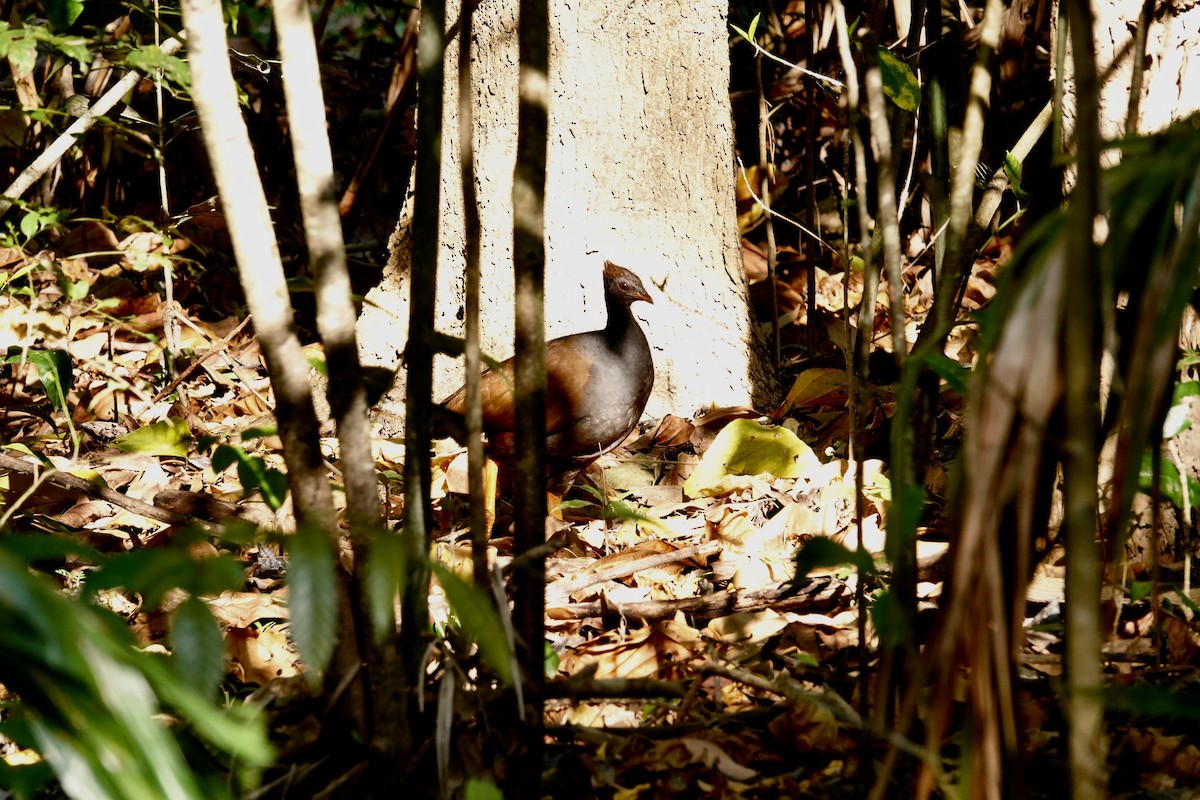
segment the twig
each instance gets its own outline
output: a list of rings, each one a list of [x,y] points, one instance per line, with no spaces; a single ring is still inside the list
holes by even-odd
[[[86,480],[67,473],[48,468],[10,456],[0,454],[0,469],[16,472],[34,477],[56,486],[100,499],[144,517],[173,525],[184,525],[193,524],[211,532],[217,530],[217,526],[200,520],[184,516],[155,506],[108,488],[96,485]]]
[[[247,315],[231,332],[221,339],[209,350],[197,359],[155,395],[151,402],[156,403],[160,401],[171,392],[210,358],[226,350],[235,336],[241,332],[249,323],[252,317]]]
[[[593,679],[572,677],[564,680],[547,681],[543,695],[547,698],[565,698],[574,700],[594,698],[642,698],[663,697],[680,698],[686,696],[687,690],[684,682],[650,679]]]
[[[0,198],[0,215],[7,213],[14,200],[19,198],[54,165],[58,163],[66,153],[75,143],[77,138],[93,126],[98,120],[115,106],[143,77],[141,73],[131,69],[107,92],[73,122],[46,150],[21,172],[5,190]],[[184,45],[179,38],[172,38],[165,41],[160,48],[163,54],[169,56],[177,52]]]
[[[693,558],[697,558],[715,554],[720,551],[722,546],[719,541],[711,541],[664,553],[658,553],[607,569],[592,573],[561,578],[548,586],[546,590],[548,601],[557,597],[565,598],[577,591],[602,583],[627,577],[640,571]]]
[[[846,700],[829,688],[805,689],[795,683],[785,674],[774,681],[741,669],[711,662],[702,667],[702,673],[725,677],[751,687],[777,694],[795,703],[816,703],[826,708],[839,720],[859,728],[886,741],[898,750],[936,767],[938,756],[908,739],[892,731],[883,730],[867,724]]]
[[[782,583],[750,592],[723,592],[682,599],[620,603],[604,600],[572,604],[553,604],[552,615],[557,618],[580,618],[614,614],[627,618],[648,621],[671,619],[681,612],[695,620],[709,619],[737,612],[751,612],[770,608],[778,611],[807,610],[832,606],[851,595],[850,587],[838,581],[815,581],[799,593],[795,593],[790,583]]]

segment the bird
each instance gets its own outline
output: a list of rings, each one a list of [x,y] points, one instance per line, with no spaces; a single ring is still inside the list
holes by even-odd
[[[620,444],[636,428],[654,385],[654,366],[650,347],[642,328],[630,310],[634,301],[654,302],[638,276],[628,269],[605,260],[603,270],[603,286],[608,319],[603,329],[563,336],[546,342],[546,453],[552,470],[562,471],[583,466]],[[498,369],[485,369],[480,376],[483,429],[487,435],[489,455],[496,460],[512,459],[515,422],[513,394],[513,358],[500,364]],[[444,414],[461,421],[466,409],[466,389],[464,385],[439,404]],[[456,429],[453,437],[462,440]],[[461,429],[458,423],[448,428]]]

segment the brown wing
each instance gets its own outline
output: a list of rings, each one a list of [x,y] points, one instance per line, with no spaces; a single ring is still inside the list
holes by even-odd
[[[579,416],[577,412],[589,375],[588,365],[580,360],[570,341],[573,337],[551,340],[547,345],[547,395],[546,426],[548,435],[559,432],[571,425]],[[513,396],[513,359],[500,363],[500,371],[489,369],[482,371],[480,379],[484,429],[490,433],[511,432],[515,427]],[[464,385],[442,403],[447,410],[460,414],[466,413],[466,390]]]

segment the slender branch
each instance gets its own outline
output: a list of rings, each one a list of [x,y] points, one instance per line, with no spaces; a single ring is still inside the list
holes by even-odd
[[[0,200],[0,217],[7,212],[15,199],[19,198],[54,165],[58,163],[81,135],[89,129],[135,87],[144,76],[139,72],[131,69],[101,97],[82,114],[26,168],[4,190]],[[165,41],[160,48],[164,55],[173,55],[182,48],[183,42],[175,37]]]

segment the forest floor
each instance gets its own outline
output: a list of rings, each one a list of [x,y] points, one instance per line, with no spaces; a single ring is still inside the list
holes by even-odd
[[[884,552],[889,497],[887,446],[895,389],[888,377],[886,294],[880,295],[877,354],[865,412],[867,458],[859,465],[846,459],[848,385],[843,353],[845,293],[857,305],[862,276],[820,272],[818,276],[818,351],[782,365],[790,390],[775,410],[714,409],[696,418],[666,417],[593,465],[586,482],[553,509],[561,547],[548,559],[546,628],[556,677],[545,714],[553,761],[549,790],[605,797],[859,797],[887,751],[884,710],[860,717],[864,696],[878,697],[879,635],[871,618],[860,618],[856,594],[870,601],[887,582]],[[177,528],[139,513],[127,500],[202,516],[225,511],[268,525],[288,523],[245,487],[238,469],[212,470],[211,445],[232,442],[269,469],[283,470],[277,437],[244,435],[271,423],[271,388],[258,345],[234,315],[212,320],[211,308],[188,304],[189,283],[221,278],[197,274],[179,281],[183,305],[170,305],[157,293],[155,271],[138,268],[162,254],[163,240],[139,232],[116,242],[117,257],[93,258],[65,249],[30,262],[20,251],[0,252],[0,266],[9,276],[0,298],[0,341],[9,342],[10,392],[2,419],[5,522],[15,530],[67,532],[103,553],[168,546]],[[1030,798],[1069,792],[1060,701],[1062,565],[1053,555],[1039,566],[1030,593],[1018,692]],[[286,570],[267,548],[244,548],[245,587],[206,601],[223,628],[229,657],[226,690],[232,698],[268,685],[286,686],[303,669],[288,635]],[[1119,704],[1110,707],[1112,790],[1117,797],[1194,797],[1200,781],[1200,738],[1158,709]],[[1166,680],[1194,685],[1199,639],[1186,607],[1171,614],[1142,596],[1126,602],[1105,649],[1115,686]],[[917,544],[921,637],[928,633],[945,579],[954,460],[967,412],[962,393],[948,387],[942,394],[938,454],[925,486],[935,509]],[[434,497],[440,520],[433,555],[450,566],[470,563],[469,538],[462,524],[464,454],[443,447],[434,460]],[[857,550],[859,534],[877,570],[862,588],[848,565],[814,569],[793,583],[796,549],[817,537]],[[162,645],[170,603],[150,609],[135,594],[111,591],[100,597],[148,645]],[[808,337],[804,271],[790,268],[779,285],[785,354]],[[376,457],[388,491],[390,523],[399,522],[402,442],[377,440]],[[28,457],[88,480],[87,491],[32,480]],[[978,265],[967,294],[968,311],[991,297],[996,254]],[[946,788],[969,779],[952,744],[934,756]],[[501,566],[514,556],[501,502],[488,555]],[[948,354],[966,367],[973,360],[975,327],[964,324],[952,338]],[[928,304],[928,277],[916,274],[905,298],[915,327]],[[69,362],[20,359],[21,344],[69,355]],[[916,724],[900,744],[912,753],[929,753]],[[168,375],[163,368],[168,337],[185,356]],[[65,589],[76,587],[86,567],[59,571]],[[336,438],[322,441],[336,479]],[[66,395],[60,410],[50,394],[56,382]],[[854,473],[861,467],[864,493],[858,500]],[[435,587],[435,622],[446,619]]]

